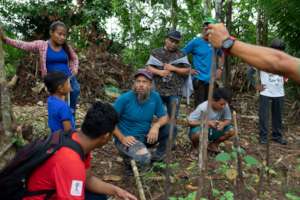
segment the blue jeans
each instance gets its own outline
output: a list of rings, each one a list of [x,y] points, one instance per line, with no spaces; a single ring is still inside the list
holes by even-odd
[[[172,105],[172,104],[175,100],[176,103],[175,118],[176,119],[177,119],[179,112],[180,101],[180,97],[178,96],[161,96],[161,98],[167,109],[168,114],[171,119]],[[174,128],[173,137],[173,144],[176,139],[177,133],[177,127],[175,124]],[[168,133],[169,131],[169,125],[167,126],[168,128]]]
[[[157,142],[154,144],[148,144],[145,135],[143,135],[140,137],[135,136],[135,139],[139,140],[135,144],[130,146],[131,147],[127,147],[121,143],[117,138],[115,142],[117,148],[123,157],[128,158],[134,159],[135,160],[142,164],[149,164],[151,161],[151,159],[159,159],[163,158],[164,154],[165,154],[168,140],[168,133],[169,128],[168,125],[166,125],[160,128]],[[158,143],[157,149],[153,155],[151,155],[150,151],[146,148],[149,148],[153,146]],[[143,149],[146,150],[142,153],[144,154],[138,153],[138,151]]]
[[[70,80],[70,84],[72,89],[70,93],[70,107],[71,109],[75,116],[76,107],[78,99],[80,92],[80,86],[78,82],[76,77],[74,76],[72,76]]]
[[[107,196],[102,194],[97,194],[87,191],[85,193],[85,200],[107,200]]]

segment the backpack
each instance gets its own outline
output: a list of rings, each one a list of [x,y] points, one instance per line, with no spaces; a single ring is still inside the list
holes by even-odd
[[[20,200],[24,197],[29,196],[41,195],[45,194],[46,195],[45,199],[49,199],[55,192],[55,189],[51,190],[27,191],[26,186],[28,179],[33,171],[42,164],[49,158],[58,150],[62,147],[68,147],[72,149],[79,154],[82,160],[84,160],[84,153],[81,147],[78,143],[71,139],[72,133],[70,132],[56,132],[58,133],[51,134],[46,138],[42,139],[38,139],[20,149],[15,156],[11,162],[5,167],[1,170],[0,175],[0,199],[11,200]]]

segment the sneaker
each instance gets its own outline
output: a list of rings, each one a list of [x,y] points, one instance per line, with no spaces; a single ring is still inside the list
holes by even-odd
[[[151,158],[151,162],[153,163],[154,162],[162,162],[163,161],[165,156],[163,156],[165,155],[161,156],[156,153],[154,153]]]
[[[287,145],[287,141],[285,139],[281,138],[272,138],[273,141],[278,143],[282,145]]]

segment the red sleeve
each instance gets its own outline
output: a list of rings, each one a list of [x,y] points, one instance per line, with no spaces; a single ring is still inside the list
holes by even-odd
[[[90,151],[90,154],[89,152],[85,160],[84,161],[85,169],[89,169],[91,166],[92,155]]]
[[[57,200],[84,200],[86,174],[85,165],[86,164],[81,161],[76,160],[70,161],[68,158],[68,161],[62,161],[55,165],[55,169],[53,169],[53,177],[55,180],[56,195],[55,195]]]

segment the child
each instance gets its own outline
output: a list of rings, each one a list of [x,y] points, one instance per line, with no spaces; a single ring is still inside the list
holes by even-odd
[[[256,88],[260,91],[259,116],[259,130],[260,128],[259,137],[259,142],[262,144],[266,144],[268,139],[269,117],[269,110],[271,106],[272,128],[272,139],[273,141],[283,145],[287,145],[287,141],[284,139],[283,134],[282,115],[284,103],[284,98],[285,94],[284,89],[284,77],[262,71],[260,71],[261,84],[258,84]],[[285,51],[285,45],[283,41],[276,38],[272,42],[270,47],[278,50]]]
[[[231,98],[231,92],[224,88],[218,88],[214,90],[213,95],[210,112],[208,114],[208,122],[209,130],[208,141],[209,139],[208,149],[209,151],[219,153],[219,144],[224,141],[235,135],[235,133],[231,124],[232,117],[231,116],[231,112],[228,103]],[[189,115],[188,120],[189,124],[191,127],[190,131],[189,136],[192,142],[193,147],[197,147],[199,143],[199,138],[202,134],[202,128],[201,126],[205,111],[207,111],[208,101],[206,101],[200,104],[199,104],[197,108]]]
[[[66,95],[70,92],[71,88],[69,78],[64,73],[58,72],[52,72],[54,73],[49,73],[44,77],[44,82],[50,94],[47,100],[48,108],[48,124],[50,129],[52,133],[56,132],[60,130],[67,132],[68,131],[75,129],[75,121],[70,108],[65,101]]]

